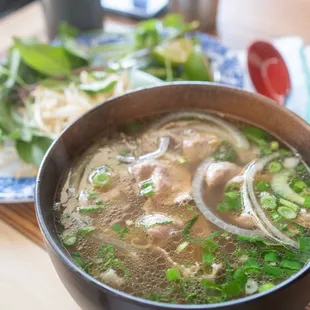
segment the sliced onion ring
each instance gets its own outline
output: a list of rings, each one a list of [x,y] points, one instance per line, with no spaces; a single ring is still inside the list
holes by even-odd
[[[126,163],[133,163],[139,161],[155,159],[160,157],[165,154],[168,149],[170,141],[170,137],[166,136],[167,137],[161,137],[160,139],[159,148],[157,149],[153,152],[142,155],[138,157],[128,156],[117,155],[116,159],[117,158],[120,161]]]
[[[205,217],[208,220],[222,229],[233,234],[251,237],[263,237],[263,234],[258,230],[251,230],[245,229],[229,224],[216,216],[205,204],[203,200],[202,191],[202,185],[203,187],[205,173],[208,168],[214,161],[213,159],[208,159],[199,166],[195,175],[192,182],[193,196],[196,205],[200,211]]]
[[[221,127],[231,134],[236,142],[238,148],[249,150],[250,149],[250,145],[248,141],[245,136],[241,133],[239,129],[213,114],[200,113],[196,112],[176,112],[178,113],[173,113],[163,117],[163,118],[154,124],[154,129],[159,128],[167,123],[178,120],[183,119],[190,119],[192,118],[201,120],[211,122]]]
[[[267,163],[279,157],[281,153],[277,152],[270,155],[264,157],[255,162],[251,163],[247,172],[245,176],[245,181],[250,198],[253,202],[254,210],[257,215],[263,222],[268,230],[274,237],[279,239],[283,243],[291,246],[295,248],[299,248],[297,242],[288,237],[284,234],[271,223],[265,214],[257,200],[254,190],[254,180],[256,173],[260,171],[265,167]]]
[[[248,214],[254,218],[256,223],[258,227],[265,236],[266,237],[268,237],[277,241],[281,241],[273,236],[265,227],[253,209],[253,206],[248,194],[246,181],[244,179],[244,181],[241,188],[241,194],[242,202],[244,213]],[[251,167],[251,165],[248,165],[247,169],[245,170],[244,175],[246,175],[248,171]]]

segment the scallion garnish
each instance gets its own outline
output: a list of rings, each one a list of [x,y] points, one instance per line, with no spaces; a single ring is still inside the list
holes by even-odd
[[[95,187],[104,187],[110,184],[111,180],[111,174],[106,172],[102,172],[102,173],[95,174],[92,179],[92,182]]]
[[[263,192],[269,190],[270,186],[270,184],[262,180],[261,180],[257,182],[255,187],[257,191]]]
[[[285,206],[280,206],[277,210],[277,211],[279,214],[279,215],[288,220],[291,220],[296,218],[297,216],[297,212],[290,208]]]
[[[282,165],[278,162],[274,161],[275,162],[271,162],[268,166],[268,170],[272,173],[275,173],[280,171],[282,169]]]
[[[151,196],[155,194],[155,186],[153,181],[151,177],[150,179],[145,180],[139,183],[140,190],[140,194],[143,196],[148,197],[146,196]]]
[[[180,280],[182,277],[180,272],[179,269],[175,268],[170,268],[166,270],[166,277],[168,281],[173,281]]]
[[[85,214],[103,210],[106,208],[102,205],[90,205],[92,206],[79,207],[78,210],[79,212]]]
[[[80,228],[77,233],[79,236],[83,237],[85,236],[96,229],[94,226],[87,226]]]
[[[121,225],[117,224],[113,224],[112,226],[112,230],[116,233],[122,238],[129,232],[129,229],[126,227],[122,227]]]
[[[179,253],[183,251],[189,244],[189,242],[185,241],[183,242],[179,245],[178,246],[176,249],[176,252]]]
[[[274,287],[276,286],[272,283],[266,283],[262,285],[258,288],[258,292],[260,292],[260,293],[268,290],[273,288]]]
[[[261,204],[263,208],[270,210],[270,209],[274,209],[278,206],[277,205],[276,197],[271,194],[267,192],[262,192],[260,195],[260,204]]]
[[[301,237],[299,240],[299,246],[300,252],[305,253],[310,253],[310,237]]]
[[[77,240],[76,235],[65,235],[62,237],[62,241],[64,245],[68,247],[73,246],[76,242]]]
[[[282,260],[282,262],[280,264],[281,267],[284,268],[294,270],[300,270],[303,266],[303,264],[297,261],[288,260],[284,259],[286,260]]]

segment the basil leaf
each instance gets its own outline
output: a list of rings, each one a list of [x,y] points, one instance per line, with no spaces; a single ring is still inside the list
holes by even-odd
[[[62,47],[51,46],[47,44],[38,43],[32,44],[27,44],[20,40],[15,38],[15,46],[19,51],[23,60],[27,65],[36,70],[44,74],[53,76],[56,75],[68,75],[71,70],[71,65],[67,55],[66,50]]]
[[[71,66],[72,68],[76,68],[89,65],[88,64],[89,56],[87,52],[79,46],[75,40],[70,38],[63,38],[63,46],[70,59]]]
[[[46,152],[52,141],[48,138],[44,137],[33,137],[31,141],[27,142],[19,140],[16,143],[16,148],[19,155],[25,162],[34,164],[37,166],[39,166]]]

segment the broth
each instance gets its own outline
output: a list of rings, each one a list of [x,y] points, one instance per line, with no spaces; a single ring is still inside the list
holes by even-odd
[[[310,246],[309,228],[310,186],[310,176],[308,168],[297,153],[261,129],[213,115],[190,112],[170,114],[160,118],[129,124],[122,132],[114,134],[110,139],[104,138],[92,147],[72,166],[60,188],[54,207],[57,227],[62,242],[77,265],[101,282],[132,295],[160,302],[186,304],[204,304],[222,302],[258,293],[272,288],[300,270],[308,261]]]

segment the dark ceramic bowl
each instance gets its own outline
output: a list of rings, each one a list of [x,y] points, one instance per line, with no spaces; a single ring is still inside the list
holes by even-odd
[[[66,251],[62,246],[56,232],[53,215],[53,201],[60,179],[75,158],[79,157],[82,152],[90,146],[95,137],[107,135],[121,125],[134,121],[135,119],[159,113],[192,109],[218,112],[235,117],[259,126],[293,146],[303,155],[306,160],[310,161],[310,127],[301,119],[284,108],[280,107],[264,97],[237,89],[203,83],[174,83],[161,86],[135,91],[110,100],[104,104],[96,107],[67,128],[53,144],[49,150],[41,166],[37,180],[35,197],[37,218],[44,237],[48,252],[59,276],[67,289],[82,309],[92,310],[97,309],[130,310],[157,309],[180,309],[263,310],[273,309],[290,310],[303,310],[310,299],[310,279],[308,266],[286,281],[274,288],[266,292],[233,301],[210,305],[173,305],[148,301],[143,299],[130,296],[101,283],[87,274],[72,263]]]

